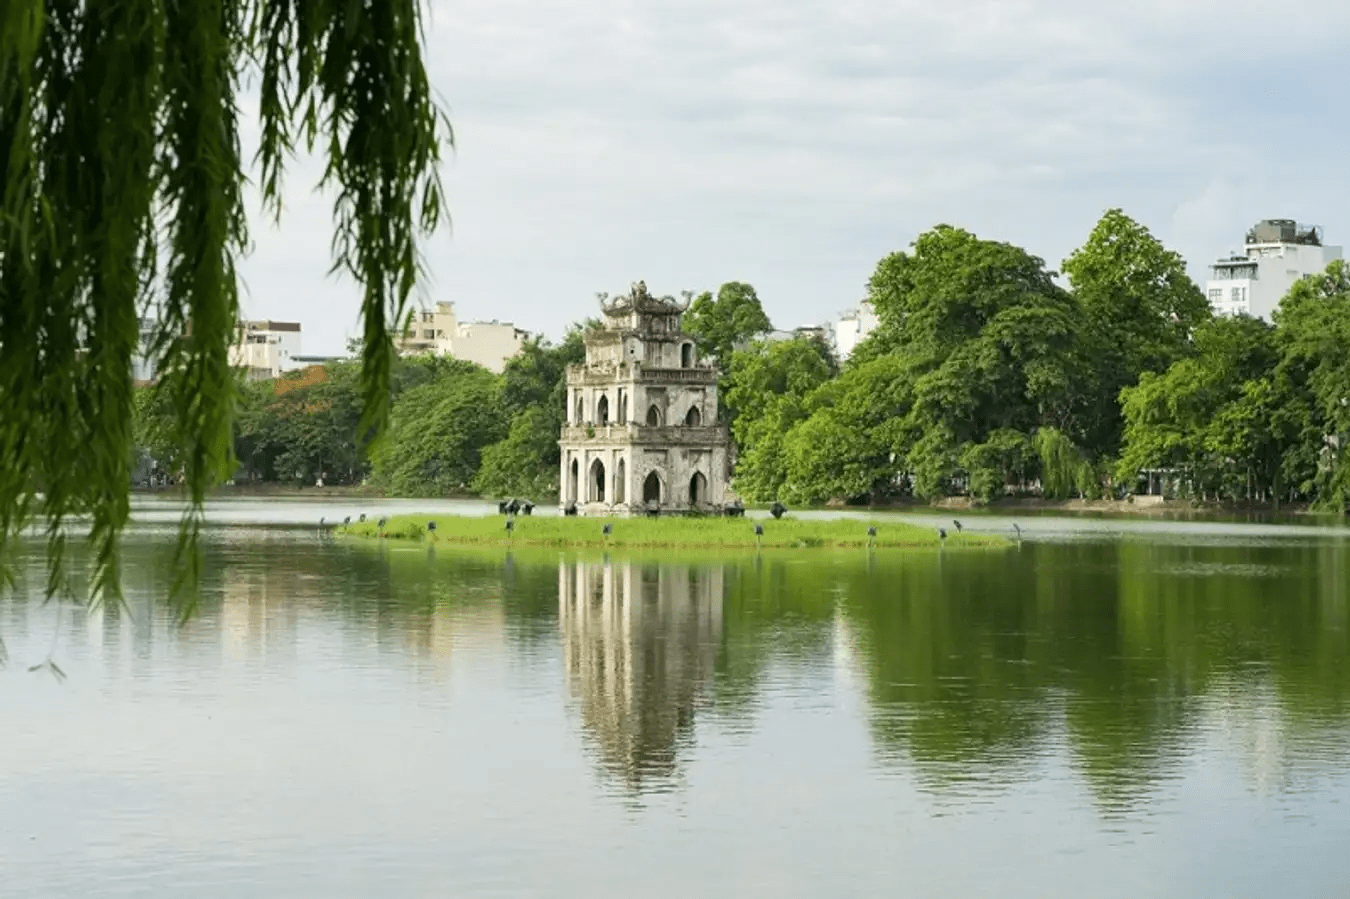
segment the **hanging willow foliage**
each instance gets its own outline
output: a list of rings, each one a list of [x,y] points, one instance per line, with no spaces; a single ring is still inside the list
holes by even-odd
[[[388,416],[393,347],[391,333],[423,268],[420,245],[441,220],[443,191],[437,172],[441,147],[452,139],[448,121],[433,99],[420,52],[424,38],[417,0],[0,0],[0,439],[0,562],[22,528],[43,525],[49,546],[48,594],[75,594],[65,550],[72,524],[86,527],[94,549],[89,599],[120,600],[119,536],[128,518],[132,455],[132,370],[143,313],[157,309],[151,356],[176,409],[189,505],[180,534],[174,595],[187,615],[200,567],[199,535],[206,493],[232,472],[232,422],[237,383],[228,357],[238,310],[236,262],[247,246],[237,96],[253,79],[260,85],[261,185],[265,204],[279,217],[285,161],[298,149],[322,153],[327,163],[322,183],[335,191],[334,269],[352,275],[362,288],[365,409],[358,438],[366,444],[380,433]]]

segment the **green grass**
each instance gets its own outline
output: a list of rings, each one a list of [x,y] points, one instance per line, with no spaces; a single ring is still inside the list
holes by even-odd
[[[389,518],[381,536],[386,539],[487,546],[545,546],[575,548],[627,547],[632,548],[855,548],[869,545],[868,526],[877,527],[874,547],[937,547],[940,541],[936,529],[892,521],[797,519],[678,518],[516,517],[513,531],[507,533],[505,516],[418,515]],[[1004,537],[958,533],[948,529],[947,546],[1006,546],[1010,542]],[[335,529],[339,535],[373,538],[381,537],[376,521],[370,520]],[[763,525],[763,537],[756,538],[754,525]],[[435,519],[436,531],[428,532],[426,524]],[[601,530],[606,523],[613,527],[608,537]]]

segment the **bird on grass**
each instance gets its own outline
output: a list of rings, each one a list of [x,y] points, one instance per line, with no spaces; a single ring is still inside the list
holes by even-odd
[[[1011,525],[1015,533],[1016,537],[1020,542],[1022,533],[1020,526],[1015,522]]]
[[[429,522],[428,521],[427,530],[434,532],[436,529],[436,522],[433,520]]]
[[[368,516],[364,513],[360,513],[358,520],[360,523],[364,523]]]
[[[607,537],[612,534],[612,524],[608,523],[604,524],[601,532]]]
[[[868,538],[869,538],[868,543],[869,546],[873,545],[877,534],[877,528],[874,526],[869,526],[867,530]]]
[[[947,537],[947,532],[945,528],[939,527],[938,530],[938,534],[941,541],[945,541]]]
[[[953,523],[958,533],[960,533],[963,529],[962,523],[958,520],[953,520]]]

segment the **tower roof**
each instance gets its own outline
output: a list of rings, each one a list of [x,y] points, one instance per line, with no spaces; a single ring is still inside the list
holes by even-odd
[[[648,292],[645,282],[639,281],[632,285],[628,294],[611,298],[604,294],[600,295],[601,309],[607,316],[619,316],[634,312],[657,314],[680,314],[688,309],[688,302],[682,304],[672,297],[655,297]]]

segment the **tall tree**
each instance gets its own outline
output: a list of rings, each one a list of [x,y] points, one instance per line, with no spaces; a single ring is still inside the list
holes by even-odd
[[[769,332],[772,326],[753,287],[748,283],[732,281],[722,284],[715,297],[709,292],[704,292],[694,299],[683,319],[684,329],[695,338],[703,354],[715,357],[724,367],[730,364],[732,353],[753,339]]]
[[[1338,259],[1319,275],[1303,278],[1293,286],[1275,314],[1282,354],[1280,371],[1290,382],[1306,384],[1313,417],[1308,440],[1319,457],[1314,486],[1320,506],[1342,513],[1350,512],[1350,349],[1350,265]]]
[[[901,359],[913,384],[913,404],[906,417],[906,463],[919,496],[935,496],[949,490],[962,473],[960,460],[969,445],[984,444],[993,432],[1011,430],[1027,435],[1042,427],[1052,427],[1080,442],[1084,390],[1090,374],[1082,343],[1081,310],[1073,297],[1055,285],[1042,260],[1011,244],[985,240],[961,229],[940,225],[917,238],[910,252],[896,252],[881,260],[869,283],[869,295],[881,323],[865,357],[892,354]]]
[[[786,459],[783,452],[785,436],[792,426],[807,417],[806,397],[833,376],[831,361],[815,341],[800,338],[775,342],[759,341],[732,356],[724,399],[732,415],[731,430],[739,451],[735,482],[736,489],[749,499],[764,500],[777,498],[786,481]]]
[[[1109,209],[1098,222],[1085,243],[1064,261],[1063,268],[1088,322],[1087,343],[1095,376],[1096,402],[1090,407],[1087,439],[1096,452],[1114,454],[1117,450],[1123,425],[1117,400],[1121,389],[1136,384],[1143,372],[1162,372],[1189,352],[1193,331],[1211,317],[1210,307],[1200,290],[1188,276],[1182,256],[1164,246],[1143,226],[1117,209]]]
[[[260,183],[266,203],[279,216],[284,161],[297,145],[326,155],[324,183],[335,190],[335,265],[361,284],[364,337],[362,436],[379,433],[388,415],[393,348],[389,335],[419,275],[421,240],[438,226],[443,200],[437,162],[450,131],[431,94],[421,55],[421,4],[415,0],[357,4],[326,0],[124,0],[115,4],[11,0],[0,17],[0,547],[36,518],[48,528],[51,592],[69,590],[63,547],[72,514],[88,512],[94,549],[93,598],[120,596],[119,535],[127,520],[132,459],[132,360],[139,346],[139,313],[152,298],[161,311],[152,351],[173,406],[191,510],[184,520],[176,585],[196,582],[199,566],[196,537],[207,489],[230,474],[236,382],[227,357],[237,311],[236,261],[247,244],[243,196],[246,172],[238,138],[239,86],[257,77],[261,99]]]
[[[508,424],[500,406],[499,377],[472,363],[454,360],[437,379],[405,391],[395,402],[388,435],[375,450],[373,475],[376,483],[397,494],[408,496],[446,496],[466,493],[479,469],[483,450],[506,435]]]
[[[586,328],[599,323],[592,319],[570,328],[561,344],[555,346],[542,339],[531,340],[505,367],[501,397],[504,414],[510,416],[510,430],[504,438],[484,451],[482,466],[474,481],[474,489],[482,495],[536,497],[556,491],[560,454],[558,438],[566,417],[566,368],[585,359],[583,333]]]

